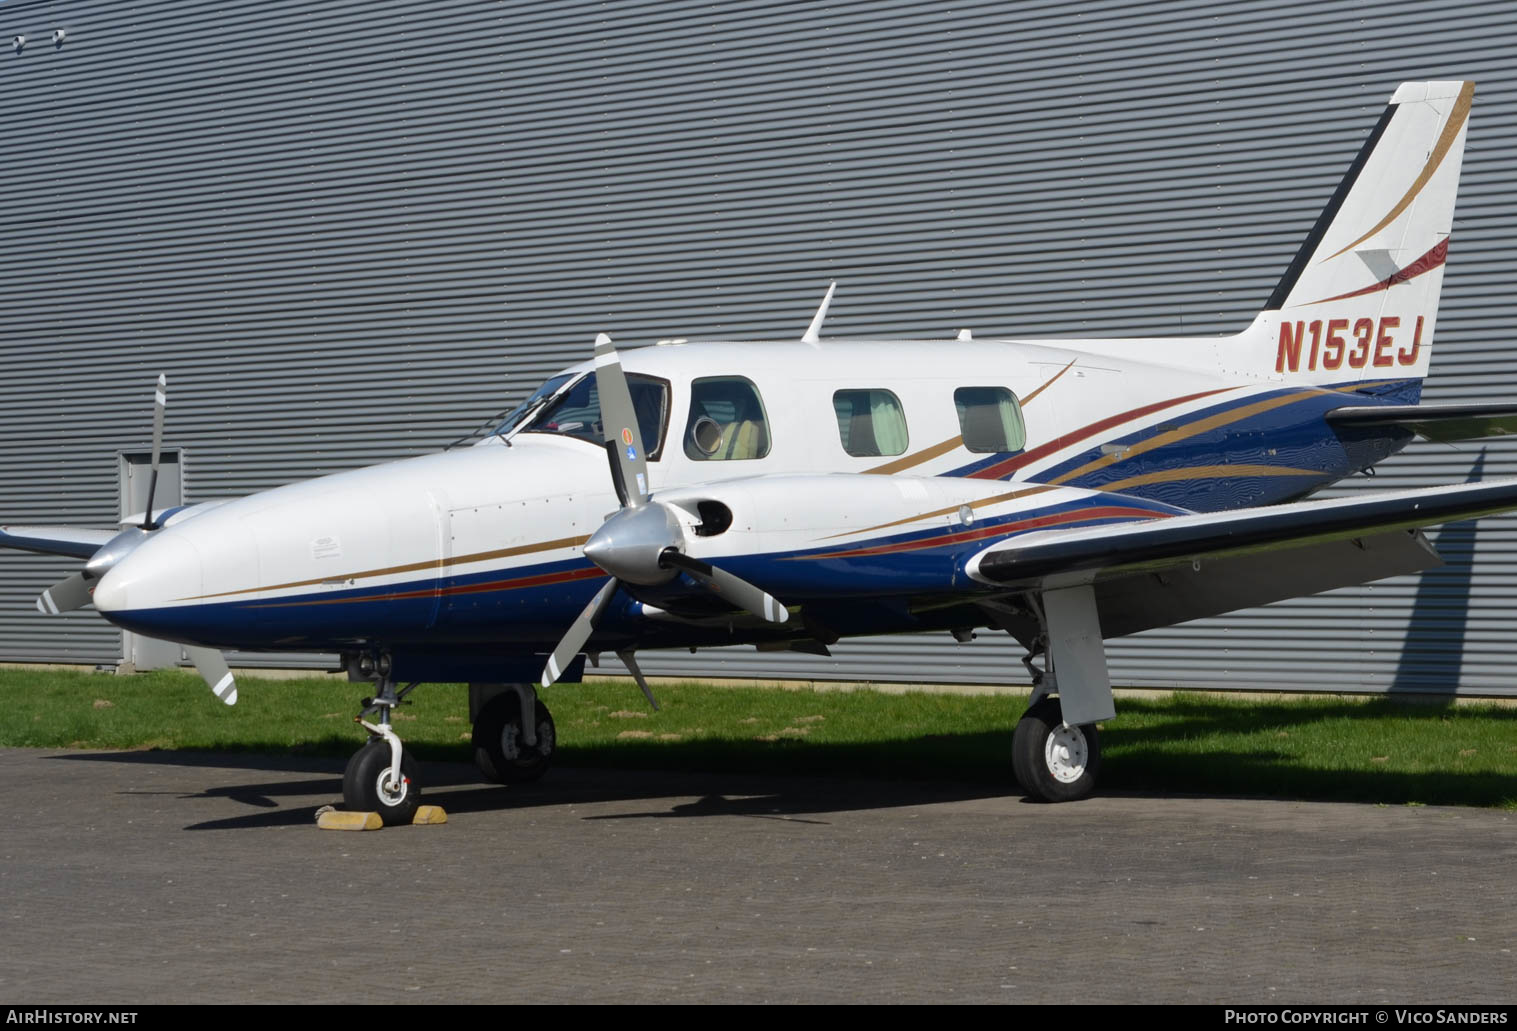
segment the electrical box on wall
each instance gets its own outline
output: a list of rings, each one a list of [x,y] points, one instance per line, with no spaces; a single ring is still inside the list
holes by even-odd
[[[185,454],[182,448],[165,448],[161,451],[157,484],[152,486],[152,455],[150,449],[118,451],[119,519],[123,522],[141,522],[145,517],[151,487],[154,516],[184,504]],[[179,644],[122,631],[122,665],[130,670],[146,670],[175,667],[187,660]]]

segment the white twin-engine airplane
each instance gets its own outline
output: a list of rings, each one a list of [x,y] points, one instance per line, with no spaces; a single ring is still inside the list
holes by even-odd
[[[552,760],[555,728],[535,686],[580,678],[586,653],[617,652],[646,692],[634,651],[742,644],[820,652],[846,636],[996,628],[1024,645],[1036,690],[1012,740],[1014,774],[1030,797],[1069,801],[1091,793],[1101,762],[1096,723],[1115,716],[1102,639],[1439,565],[1421,527],[1517,508],[1517,480],[1301,501],[1302,497],[1391,456],[1415,436],[1463,440],[1517,430],[1517,405],[1418,407],[1429,364],[1473,83],[1402,84],[1261,313],[1244,332],[1223,338],[1088,340],[821,341],[827,299],[799,341],[675,343],[618,353],[602,334],[591,360],[553,377],[476,446],[319,478],[234,500],[154,512],[120,531],[4,526],[0,545],[87,559],[83,570],[44,593],[38,606],[49,613],[93,604],[106,619],[132,632],[182,643],[219,699],[233,704],[236,690],[220,649],[341,652],[351,677],[376,685],[359,718],[372,736],[344,774],[346,804],[403,823],[419,804],[416,767],[391,728],[391,708],[419,682],[470,682],[476,757],[487,778],[512,783],[539,778]],[[163,408],[161,380],[153,447],[160,448]]]

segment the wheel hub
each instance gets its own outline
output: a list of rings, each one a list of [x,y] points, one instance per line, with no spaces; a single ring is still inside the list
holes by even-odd
[[[403,773],[400,777],[398,785],[391,779],[391,771],[387,768],[383,768],[376,778],[376,793],[381,802],[387,806],[395,807],[403,804],[409,791],[409,779]]]
[[[554,749],[553,731],[551,725],[546,721],[539,721],[537,728],[537,744],[533,749],[523,745],[520,727],[514,723],[508,723],[501,731],[501,753],[508,761],[517,762],[550,754]]]
[[[1050,774],[1061,783],[1074,783],[1084,774],[1089,757],[1088,744],[1082,731],[1077,727],[1061,726],[1052,729],[1045,742],[1045,761]]]

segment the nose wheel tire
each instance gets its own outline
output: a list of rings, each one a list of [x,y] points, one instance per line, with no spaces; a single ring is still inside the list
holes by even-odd
[[[355,754],[348,763],[343,780],[344,805],[350,810],[360,812],[377,812],[386,826],[411,823],[419,804],[420,788],[416,762],[409,752],[402,752],[400,781],[395,783],[391,775],[391,748],[385,740],[374,738]]]
[[[549,710],[539,699],[534,702],[536,742],[532,747],[524,744],[520,702],[517,695],[509,692],[497,696],[484,706],[474,723],[472,739],[476,763],[483,775],[492,782],[504,784],[517,784],[534,782],[543,776],[551,765],[556,743],[555,727]]]
[[[1029,797],[1040,801],[1057,802],[1078,800],[1089,796],[1094,789],[1101,765],[1099,734],[1095,724],[1065,728],[1057,698],[1045,697],[1031,707],[1018,723],[1013,739],[1013,769],[1018,782]]]

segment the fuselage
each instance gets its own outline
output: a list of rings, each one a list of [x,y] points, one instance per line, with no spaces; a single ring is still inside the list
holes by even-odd
[[[1217,348],[1217,341],[1132,341],[1122,348],[1075,343],[955,340],[799,343],[702,343],[623,351],[622,366],[641,390],[650,489],[659,497],[689,495],[691,538],[785,601],[805,604],[841,635],[955,626],[959,612],[931,616],[937,583],[959,576],[965,546],[1054,526],[1087,525],[1268,504],[1298,498],[1389,456],[1409,439],[1398,429],[1347,438],[1328,427],[1323,414],[1343,405],[1416,401],[1420,379],[1298,385],[1270,377],[1230,375],[1186,357]],[[531,655],[549,648],[607,575],[583,556],[583,543],[617,506],[594,410],[570,409],[549,399],[519,424],[474,446],[298,483],[182,515],[154,534],[99,582],[94,602],[109,619],[142,634],[217,647],[327,651],[376,646]],[[607,619],[596,645],[653,647],[763,641],[777,631],[688,610],[678,583],[621,604]],[[733,531],[700,529],[699,489],[720,494]],[[804,573],[830,563],[864,586],[829,599],[824,579]],[[592,370],[589,362],[570,370],[554,396],[564,399]]]

